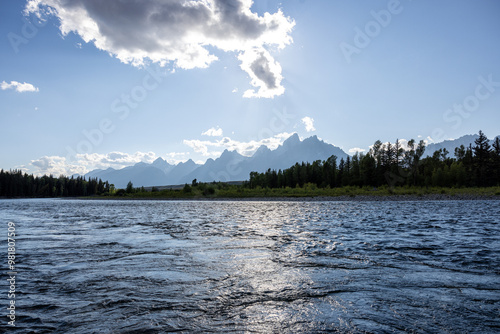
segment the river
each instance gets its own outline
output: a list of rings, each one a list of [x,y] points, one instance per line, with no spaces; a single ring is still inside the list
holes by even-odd
[[[3,250],[2,271],[7,273],[7,223],[14,223],[16,231],[16,330],[20,333],[163,333],[169,332],[300,333],[499,333],[500,326],[500,201],[333,201],[329,202],[273,201],[140,201],[32,199],[30,200],[0,200],[1,246]],[[3,279],[2,306],[2,328],[7,328],[8,283]]]

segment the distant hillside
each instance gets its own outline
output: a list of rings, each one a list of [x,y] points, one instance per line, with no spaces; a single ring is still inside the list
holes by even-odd
[[[426,149],[423,157],[432,156],[435,151],[442,149],[446,149],[449,153],[449,157],[454,157],[455,148],[459,147],[462,145],[467,148],[470,145],[474,146],[474,141],[479,137],[477,133],[473,135],[466,135],[454,140],[448,140],[438,143],[432,143],[426,146]],[[494,140],[490,140],[490,145],[493,145],[493,142],[496,137],[492,139]]]
[[[118,170],[111,168],[104,170],[94,170],[84,176],[88,177],[99,178],[107,180],[118,188],[125,188],[128,182],[132,181],[135,187],[146,186],[158,186],[190,183],[194,179],[205,182],[220,181],[238,181],[247,180],[251,171],[263,172],[270,168],[278,170],[287,168],[298,162],[312,162],[316,160],[325,160],[334,154],[340,159],[349,157],[344,151],[337,147],[320,140],[315,135],[301,141],[298,135],[294,134],[275,150],[271,150],[265,146],[261,146],[252,157],[245,157],[234,151],[225,150],[218,159],[208,159],[204,165],[196,165],[192,160],[176,165],[169,164],[164,160],[159,158],[151,164],[141,163]]]
[[[191,160],[173,166],[160,157],[151,164],[141,162],[133,166],[117,170],[112,168],[104,170],[94,170],[85,175],[86,177],[99,178],[103,180],[107,180],[118,188],[125,188],[128,182],[132,181],[135,187],[143,187],[173,185],[191,183],[193,179],[203,182],[221,181],[226,182],[248,180],[250,172],[264,172],[269,169],[282,170],[290,167],[298,162],[313,162],[317,160],[325,160],[334,155],[338,157],[338,162],[342,158],[346,159],[348,155],[342,149],[318,139],[317,135],[301,140],[295,133],[274,151],[263,145],[250,157],[246,157],[235,151],[225,150],[218,159],[208,159],[202,166]],[[444,148],[449,151],[449,157],[453,157],[455,148],[461,145],[467,147],[479,137],[475,135],[466,135],[457,139],[436,143],[429,144],[426,148],[424,157],[431,156],[436,151]]]

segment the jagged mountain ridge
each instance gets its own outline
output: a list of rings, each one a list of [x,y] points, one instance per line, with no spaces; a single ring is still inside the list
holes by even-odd
[[[424,157],[432,156],[435,151],[442,149],[446,149],[449,153],[448,157],[454,157],[455,148],[460,147],[462,144],[466,149],[470,145],[475,146],[475,140],[479,138],[478,134],[473,135],[465,135],[454,140],[446,140],[442,142],[438,143],[432,143],[427,145],[425,150]],[[492,140],[490,140],[489,144],[492,145],[496,137]]]
[[[86,173],[86,177],[100,178],[113,184],[118,188],[124,188],[130,180],[135,187],[146,186],[159,186],[189,183],[194,179],[205,182],[220,181],[226,182],[247,180],[251,171],[263,172],[269,169],[286,169],[298,162],[312,162],[316,160],[325,160],[334,154],[340,159],[349,157],[344,151],[333,145],[326,143],[314,136],[305,139],[301,141],[298,135],[294,134],[274,151],[263,145],[250,157],[246,157],[234,151],[225,150],[218,159],[208,159],[205,164],[199,165],[191,160],[177,165],[172,165],[160,158],[149,164],[141,163],[118,170],[111,168],[104,170],[96,170]]]
[[[86,174],[85,177],[100,178],[114,184],[118,188],[125,188],[130,180],[136,187],[161,186],[191,183],[193,179],[204,182],[221,181],[226,182],[247,180],[251,171],[264,172],[269,168],[277,170],[289,168],[296,163],[307,162],[312,162],[316,160],[325,160],[333,155],[337,156],[339,162],[341,158],[347,159],[348,155],[342,149],[319,140],[317,136],[312,136],[301,141],[298,135],[294,134],[275,150],[271,150],[263,144],[251,157],[246,157],[234,151],[225,150],[218,159],[209,159],[201,166],[190,159],[186,162],[173,165],[160,158],[149,164],[143,162],[118,170],[111,168],[104,170],[97,169]],[[466,135],[456,139],[427,145],[424,156],[430,156],[439,149],[446,148],[449,152],[449,156],[453,158],[455,148],[461,145],[467,147],[477,139],[479,135]],[[493,145],[493,139],[489,143]]]

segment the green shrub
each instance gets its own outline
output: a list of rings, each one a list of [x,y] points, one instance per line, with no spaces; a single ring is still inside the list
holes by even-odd
[[[212,187],[207,187],[207,188],[203,190],[203,195],[206,196],[214,195],[215,193],[215,189]]]
[[[126,193],[127,192],[123,189],[118,189],[115,194],[115,196],[124,196]]]

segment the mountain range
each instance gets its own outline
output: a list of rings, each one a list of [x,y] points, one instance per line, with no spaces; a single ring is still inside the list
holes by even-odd
[[[309,137],[301,141],[298,135],[294,134],[275,150],[271,150],[263,144],[251,157],[244,156],[235,151],[225,150],[218,159],[208,159],[203,165],[197,164],[192,160],[173,165],[161,158],[156,159],[153,163],[149,164],[143,162],[121,169],[108,168],[104,170],[98,169],[87,173],[85,177],[99,178],[105,180],[119,188],[125,188],[130,180],[136,187],[175,185],[190,183],[195,179],[204,182],[221,181],[226,182],[247,180],[251,171],[264,172],[269,168],[277,170],[288,168],[298,162],[312,162],[318,160],[325,160],[333,155],[337,156],[339,162],[341,158],[347,159],[348,154],[338,147],[324,142],[316,136]],[[448,150],[449,156],[453,158],[455,148],[461,145],[467,147],[475,141],[480,136],[476,135],[466,135],[454,140],[449,140],[438,143],[432,143],[427,146],[424,156],[431,156],[436,151],[444,148]]]
[[[141,187],[171,185],[190,183],[195,179],[204,182],[221,181],[226,182],[247,180],[251,171],[263,172],[269,169],[286,169],[298,162],[312,162],[316,160],[325,160],[334,154],[339,159],[348,157],[347,153],[335,146],[324,142],[316,136],[309,137],[301,141],[298,135],[294,134],[286,140],[276,150],[271,150],[263,144],[251,157],[244,156],[235,151],[225,150],[218,159],[208,159],[202,166],[191,160],[175,165],[170,164],[161,158],[156,159],[153,163],[149,164],[143,162],[121,169],[108,168],[104,170],[100,169],[94,170],[86,174],[85,177],[99,178],[105,180],[119,188],[125,188],[130,180],[135,187]]]
[[[453,157],[454,155],[455,148],[460,147],[462,144],[466,149],[470,145],[475,146],[474,141],[480,137],[476,134],[472,135],[465,135],[457,139],[453,140],[446,140],[442,142],[429,144],[426,146],[426,150],[423,157],[432,156],[434,152],[440,149],[446,149],[449,153],[448,157]],[[494,139],[490,141],[490,145],[493,145]]]

